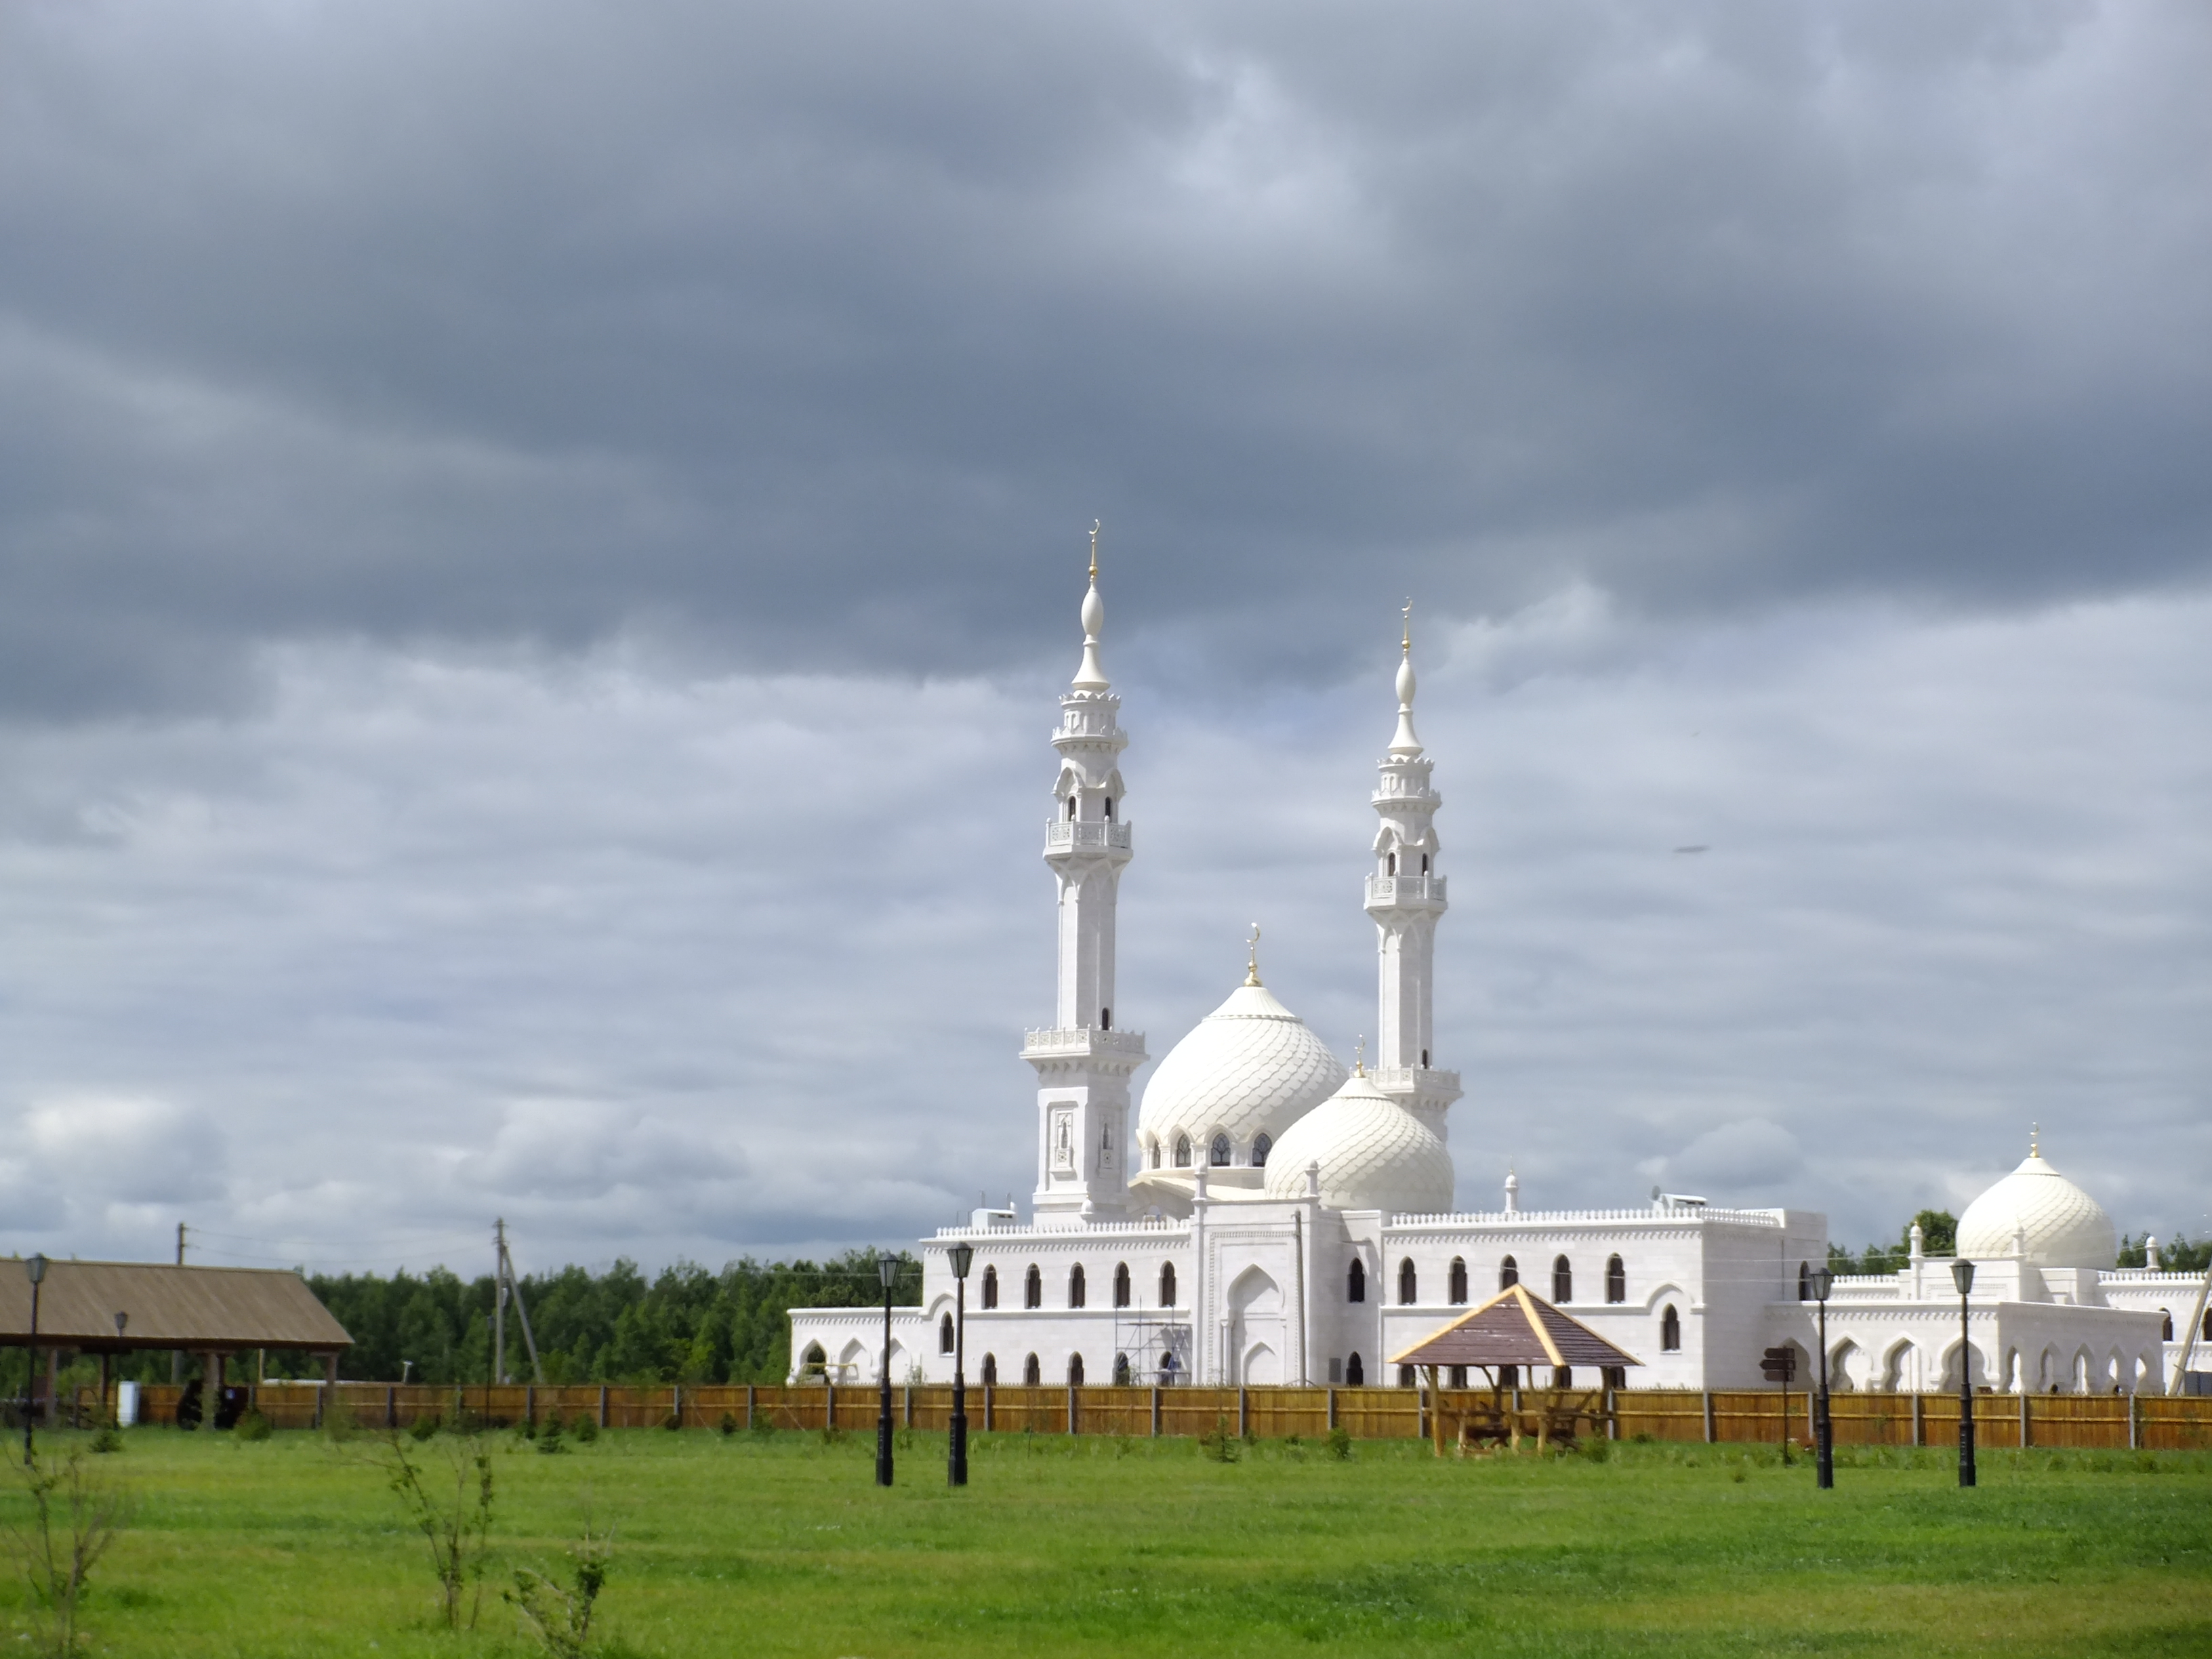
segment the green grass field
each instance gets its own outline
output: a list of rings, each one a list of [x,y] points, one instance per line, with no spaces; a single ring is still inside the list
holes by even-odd
[[[1837,1491],[1817,1493],[1810,1469],[1735,1448],[1620,1446],[1611,1456],[1433,1461],[1419,1444],[1361,1442],[1348,1462],[1318,1447],[1261,1443],[1230,1465],[1207,1461],[1190,1442],[995,1436],[977,1442],[969,1489],[946,1490],[942,1436],[911,1436],[891,1492],[872,1486],[872,1440],[635,1431],[551,1457],[500,1434],[495,1540],[501,1565],[558,1565],[587,1504],[619,1534],[604,1613],[611,1654],[640,1656],[1085,1654],[2212,1654],[2212,1457],[2062,1452],[1987,1455],[1978,1490],[1961,1493],[1942,1453],[1899,1454],[1839,1468]],[[427,1556],[372,1461],[377,1442],[289,1433],[259,1443],[151,1429],[130,1431],[123,1453],[88,1460],[139,1492],[137,1522],[103,1565],[86,1607],[94,1652],[145,1656],[442,1656],[532,1653],[493,1584],[473,1634],[437,1629]],[[28,1607],[20,1583],[9,1586],[0,1617],[20,1626]],[[23,1520],[21,1492],[0,1484],[5,1520]]]

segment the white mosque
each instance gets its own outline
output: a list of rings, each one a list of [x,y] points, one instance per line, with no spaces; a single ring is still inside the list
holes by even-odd
[[[1759,1387],[1762,1350],[1793,1346],[1804,1378],[1818,1339],[1804,1283],[1828,1256],[1826,1216],[1784,1207],[1727,1210],[1682,1194],[1617,1210],[1522,1211],[1510,1174],[1497,1212],[1456,1212],[1447,1114],[1462,1092],[1457,1073],[1437,1066],[1432,1016],[1434,932],[1448,908],[1431,760],[1415,733],[1409,632],[1396,674],[1397,724],[1370,799],[1379,818],[1364,897],[1376,929],[1379,985],[1376,1050],[1347,1066],[1261,983],[1255,951],[1241,986],[1161,1060],[1129,1133],[1130,1078],[1148,1059],[1143,1035],[1115,1023],[1117,884],[1134,851],[1119,758],[1127,742],[1099,654],[1103,614],[1093,556],[1081,659],[1051,742],[1060,757],[1043,853],[1058,887],[1058,1003],[1052,1024],[1027,1033],[1022,1054],[1037,1072],[1037,1176],[1030,1213],[988,1209],[925,1242],[922,1305],[895,1310],[888,1366],[893,1382],[951,1380],[955,1295],[947,1245],[972,1244],[965,1345],[970,1383],[1408,1384],[1386,1361],[1504,1285],[1523,1281],[1642,1362],[1632,1376],[1530,1377],[1526,1382],[1695,1388]],[[1957,1249],[1978,1265],[1966,1315],[1969,1373],[1978,1385],[2012,1390],[2162,1392],[2180,1383],[2195,1337],[2212,1351],[2203,1275],[2114,1270],[2115,1229],[2103,1208],[2032,1149],[2027,1159],[1968,1206]],[[1834,1387],[1911,1390],[1958,1387],[1962,1319],[1948,1261],[1923,1255],[1916,1229],[1910,1265],[1893,1274],[1837,1279],[1826,1312]],[[884,1364],[880,1309],[810,1309],[791,1311],[794,1376],[872,1382]]]

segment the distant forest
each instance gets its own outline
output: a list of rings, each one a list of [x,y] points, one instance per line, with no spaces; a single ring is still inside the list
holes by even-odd
[[[793,1306],[880,1306],[882,1292],[875,1251],[858,1249],[819,1264],[804,1260],[763,1264],[747,1258],[715,1271],[681,1261],[649,1279],[627,1259],[597,1274],[577,1266],[520,1281],[547,1382],[782,1382],[789,1370],[789,1310]],[[422,1273],[307,1275],[307,1283],[355,1340],[341,1364],[342,1378],[359,1381],[483,1383],[490,1371],[495,1279],[489,1274],[466,1281],[442,1267]],[[118,1375],[143,1382],[171,1381],[172,1355],[166,1350],[137,1353],[118,1366]],[[520,1315],[511,1304],[507,1314],[507,1370],[518,1382],[532,1377]],[[893,1305],[918,1305],[922,1279],[920,1261],[902,1251]],[[0,1393],[21,1393],[24,1372],[24,1350],[0,1350]],[[268,1376],[320,1376],[319,1365],[272,1350],[267,1355]],[[96,1383],[97,1361],[82,1358],[64,1370],[64,1389]],[[232,1379],[252,1381],[252,1354]]]

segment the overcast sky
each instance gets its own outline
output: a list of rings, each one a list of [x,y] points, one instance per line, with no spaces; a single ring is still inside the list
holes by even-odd
[[[1051,880],[1037,858],[1091,521],[1098,517],[1138,855],[1123,884],[1121,1009],[1160,1055],[1241,978],[1243,929],[1262,922],[1268,982],[1341,1054],[1373,1025],[1372,933],[1358,907],[1401,602],[1411,593],[1454,907],[1439,935],[1438,1056],[1468,1083],[1451,1128],[1462,1206],[1491,1207],[1510,1162],[1531,1206],[1635,1204],[1655,1185],[1826,1211],[1854,1244],[1973,1194],[2025,1152],[2029,1122],[2128,1231],[2212,1229],[2212,14],[2189,3],[941,5],[0,0],[0,1249],[159,1256],[188,1220],[208,1260],[480,1267],[502,1214],[526,1267],[763,1255],[898,1240],[1034,1182],[1034,1094],[1018,1033],[1050,1016]]]

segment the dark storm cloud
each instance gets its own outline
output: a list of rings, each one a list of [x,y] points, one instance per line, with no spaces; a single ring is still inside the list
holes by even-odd
[[[1124,619],[1176,614],[1230,659],[1296,672],[1343,649],[1336,628],[1280,638],[1384,585],[1463,614],[1512,607],[1582,577],[1641,607],[1730,607],[1842,590],[2001,605],[2201,578],[2212,544],[2206,84],[2212,25],[2188,7],[2063,5],[1177,7],[527,4],[19,6],[0,27],[0,701],[22,713],[191,700],[222,690],[248,642],[307,633],[583,643],[641,629],[755,667],[969,669],[1056,634],[1066,584],[1037,573],[1104,514]]]

